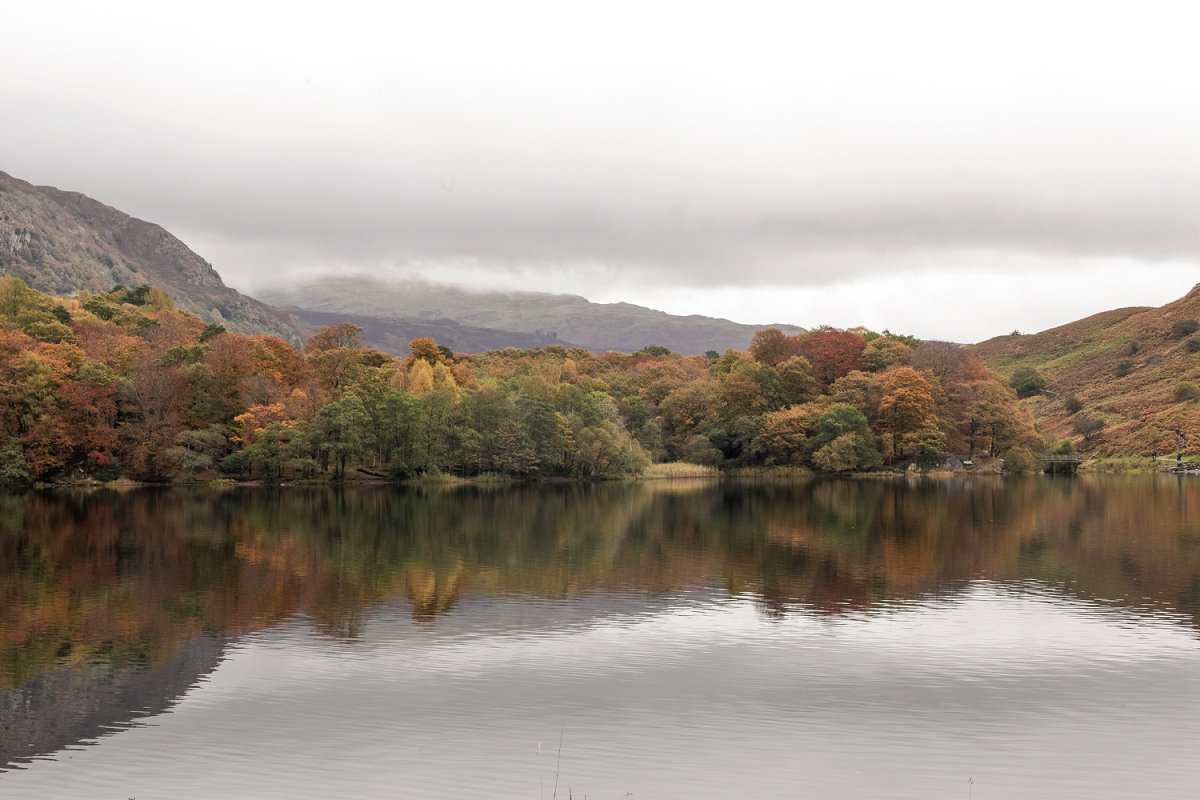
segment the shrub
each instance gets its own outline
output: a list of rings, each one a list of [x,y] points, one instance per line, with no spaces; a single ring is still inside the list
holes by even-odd
[[[1124,377],[1130,374],[1134,368],[1133,362],[1129,360],[1123,360],[1117,364],[1114,371],[1115,377]]]
[[[243,474],[247,466],[247,457],[241,452],[234,452],[224,457],[219,463],[220,471],[228,475],[238,475]]]
[[[709,467],[715,467],[719,465],[722,459],[722,453],[714,447],[710,439],[701,435],[693,435],[683,443],[680,454],[680,460],[686,463]]]
[[[1174,401],[1178,403],[1194,401],[1200,398],[1200,388],[1195,383],[1188,381],[1182,381],[1174,385],[1172,394]]]
[[[1075,446],[1072,440],[1068,439],[1063,439],[1052,451],[1052,455],[1073,455],[1075,452]]]
[[[1020,473],[1035,471],[1037,465],[1037,461],[1029,448],[1024,446],[1014,446],[1004,453],[1005,471]]]
[[[877,469],[882,463],[878,451],[869,439],[857,433],[847,433],[839,436],[813,454],[813,463],[816,468],[825,472],[842,472],[854,470]]]
[[[1200,323],[1193,319],[1181,319],[1175,321],[1172,326],[1171,331],[1173,337],[1179,339],[1187,337],[1200,330]]]
[[[1187,353],[1192,353],[1200,352],[1200,337],[1193,336],[1184,341],[1184,347]]]
[[[1076,419],[1073,428],[1073,432],[1077,435],[1082,435],[1084,439],[1089,441],[1106,426],[1104,421],[1098,417],[1092,416],[1084,416]]]
[[[33,479],[26,467],[24,455],[18,443],[14,440],[6,443],[0,450],[0,484],[7,484],[30,483]]]
[[[204,343],[226,332],[226,330],[223,326],[216,324],[207,324],[200,334],[199,337],[199,342]]]
[[[1073,415],[1079,412],[1082,407],[1081,401],[1072,393],[1067,393],[1063,400],[1064,408],[1069,415]]]
[[[1127,354],[1132,356],[1137,354],[1141,350],[1141,346],[1139,341],[1135,340],[1131,340],[1128,344],[1126,350]]]
[[[1016,370],[1010,379],[1010,385],[1019,396],[1023,398],[1032,396],[1042,393],[1047,387],[1047,381],[1037,370],[1031,367],[1023,367]]]

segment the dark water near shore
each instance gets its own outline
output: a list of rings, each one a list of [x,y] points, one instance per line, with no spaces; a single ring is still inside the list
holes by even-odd
[[[1200,479],[979,479],[927,482],[825,481],[797,484],[678,482],[498,489],[190,490],[0,495],[0,797],[75,798],[552,798],[656,798],[1065,798],[1194,797],[1200,787]]]

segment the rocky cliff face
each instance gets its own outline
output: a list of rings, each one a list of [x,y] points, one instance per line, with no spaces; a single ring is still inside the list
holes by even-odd
[[[288,313],[252,299],[224,285],[214,268],[161,226],[135,218],[81,194],[36,186],[0,172],[0,275],[14,275],[39,290],[57,294],[107,290],[118,284],[129,286],[148,284],[163,289],[183,308],[210,322],[247,333],[270,333],[292,340],[301,329]]]

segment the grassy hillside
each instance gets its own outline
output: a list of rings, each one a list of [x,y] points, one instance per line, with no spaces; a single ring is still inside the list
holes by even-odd
[[[1185,296],[1160,308],[1131,307],[1105,312],[1036,334],[1000,336],[971,347],[987,366],[1007,378],[1022,368],[1034,368],[1048,380],[1048,390],[1028,400],[1043,431],[1051,441],[1072,438],[1083,453],[1099,456],[1135,455],[1146,456],[1174,453],[1176,429],[1187,435],[1190,452],[1200,448],[1200,403],[1175,392],[1182,382],[1200,383],[1200,333],[1188,330],[1200,322],[1200,284]],[[1085,437],[1086,421],[1099,430]],[[1074,411],[1069,400],[1077,398],[1080,408]]]
[[[599,304],[574,295],[527,292],[474,292],[452,286],[421,281],[387,282],[365,277],[327,277],[307,284],[255,292],[268,302],[320,312],[389,318],[404,318],[424,320],[452,320],[463,325],[546,336],[598,351],[609,350],[634,352],[649,344],[662,345],[682,354],[701,354],[708,350],[747,349],[755,332],[765,327],[698,315],[679,316],[627,303]],[[774,325],[787,333],[801,332],[801,327]]]

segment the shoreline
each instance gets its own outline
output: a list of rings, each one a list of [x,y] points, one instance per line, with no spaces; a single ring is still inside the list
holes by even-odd
[[[124,491],[143,488],[200,487],[215,489],[256,487],[307,488],[326,488],[344,486],[403,486],[414,487],[578,485],[596,483],[680,481],[684,480],[805,481],[821,478],[861,480],[929,479],[942,480],[980,476],[1003,477],[1043,475],[1042,470],[1011,472],[990,466],[977,469],[933,470],[886,469],[863,472],[823,473],[800,467],[789,466],[736,468],[722,471],[715,468],[683,463],[653,464],[642,474],[608,478],[582,478],[563,476],[528,478],[491,474],[466,477],[442,474],[400,479],[393,479],[363,470],[360,474],[336,480],[332,478],[269,480],[258,479],[238,480],[221,477],[209,479],[183,480],[155,482],[122,477],[106,481],[95,479],[40,481],[29,484],[0,485],[9,488],[109,490]],[[1175,458],[1140,456],[1119,456],[1083,460],[1076,472],[1080,475],[1200,475],[1200,456],[1185,457],[1182,470],[1177,469]]]

